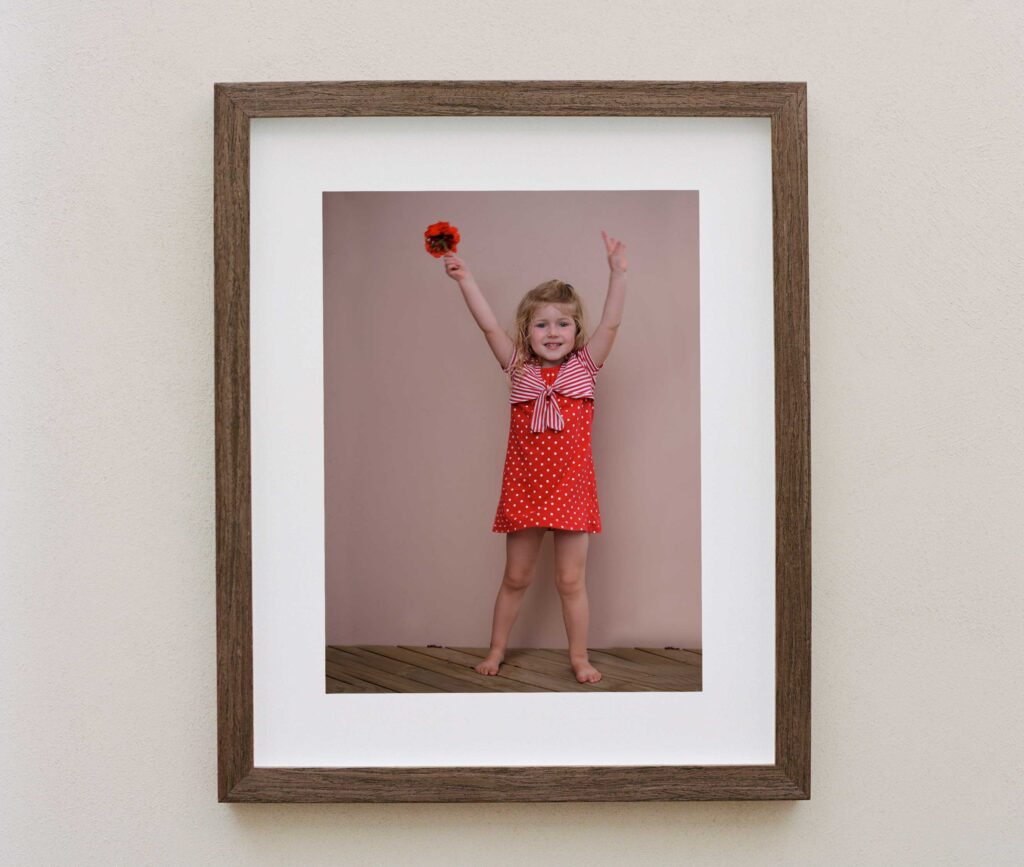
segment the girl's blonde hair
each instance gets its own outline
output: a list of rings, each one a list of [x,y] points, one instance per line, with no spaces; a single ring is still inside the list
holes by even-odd
[[[585,325],[585,311],[583,302],[571,284],[555,279],[540,284],[526,293],[519,303],[516,314],[513,332],[511,336],[517,350],[516,360],[510,373],[514,377],[526,364],[540,364],[542,360],[532,351],[529,340],[529,332],[530,324],[537,309],[550,304],[558,306],[565,314],[573,319],[576,329],[573,351],[577,351],[587,344],[587,335]]]

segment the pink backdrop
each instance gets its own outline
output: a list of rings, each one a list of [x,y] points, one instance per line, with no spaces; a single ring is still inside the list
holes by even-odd
[[[326,638],[332,644],[487,645],[494,597],[503,571],[506,536],[490,532],[500,488],[509,419],[508,392],[504,376],[455,285],[423,248],[422,233],[430,223],[446,219],[458,226],[464,239],[457,252],[467,261],[503,327],[510,328],[516,305],[525,291],[554,276],[572,283],[584,298],[591,334],[600,317],[609,275],[600,229],[629,244],[629,294],[617,342],[597,379],[593,449],[603,529],[590,537],[587,577],[591,606],[590,646],[701,645],[700,578],[698,195],[693,191],[547,191],[541,192],[341,192],[324,194],[324,345],[326,488]],[[553,586],[552,533],[544,539],[537,574],[510,640],[513,646],[566,647],[558,597]]]

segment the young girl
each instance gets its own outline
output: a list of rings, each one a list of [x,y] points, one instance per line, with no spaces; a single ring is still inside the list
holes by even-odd
[[[610,352],[621,321],[626,289],[626,245],[602,232],[611,275],[601,320],[588,343],[582,301],[570,284],[551,279],[529,291],[519,303],[512,339],[502,330],[463,259],[451,254],[444,256],[447,275],[457,282],[467,305],[503,370],[511,377],[511,418],[502,489],[492,531],[507,533],[506,565],[495,603],[489,653],[474,669],[483,675],[497,675],[526,589],[532,582],[542,538],[547,529],[554,531],[555,577],[568,638],[570,664],[579,683],[597,683],[602,674],[590,664],[587,648],[589,612],[584,575],[590,533],[600,533],[601,527],[591,447],[595,376]]]

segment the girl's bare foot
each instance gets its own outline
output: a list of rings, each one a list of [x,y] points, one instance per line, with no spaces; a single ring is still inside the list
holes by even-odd
[[[491,650],[482,662],[474,666],[474,670],[478,673],[486,675],[497,675],[501,664],[503,661],[503,652]]]
[[[582,660],[570,660],[572,668],[578,682],[583,683],[595,683],[601,680],[602,674],[595,668],[590,663],[587,658]]]

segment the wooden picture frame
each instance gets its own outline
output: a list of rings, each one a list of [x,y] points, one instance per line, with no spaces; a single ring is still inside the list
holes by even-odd
[[[623,81],[360,81],[215,84],[215,149],[214,158],[217,688],[218,692],[218,797],[221,802],[388,802],[756,800],[807,799],[810,795],[810,439],[806,86],[802,83]],[[775,763],[769,765],[650,766],[258,767],[254,763],[249,281],[250,277],[250,120],[265,117],[440,116],[449,116],[769,117],[771,135],[774,309],[776,546],[775,551]]]

